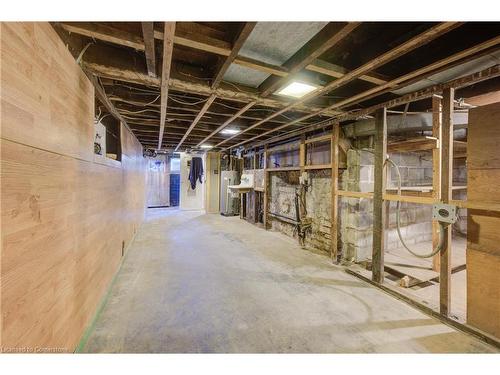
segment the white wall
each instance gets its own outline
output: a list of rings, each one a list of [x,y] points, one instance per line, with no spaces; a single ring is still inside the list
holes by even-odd
[[[205,208],[206,171],[206,155],[204,154],[195,155],[183,153],[180,153],[181,172],[180,175],[180,209],[185,210],[204,210]],[[188,165],[188,161],[190,161],[194,155],[202,157],[204,170],[203,183],[201,184],[197,182],[195,190],[191,190],[190,181],[188,180],[190,167]]]

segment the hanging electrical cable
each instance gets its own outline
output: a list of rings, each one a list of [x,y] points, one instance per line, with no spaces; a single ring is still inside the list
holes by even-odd
[[[398,200],[396,210],[396,226],[399,239],[405,249],[413,255],[419,258],[428,258],[432,257],[437,254],[441,251],[444,245],[444,227],[448,225],[447,223],[438,222],[440,230],[439,231],[439,241],[437,245],[430,253],[426,254],[419,254],[412,250],[405,242],[401,233],[400,215],[401,207],[401,201]],[[387,157],[384,163],[384,167],[388,161],[395,169],[397,173],[398,179],[398,188],[397,192],[398,196],[401,196],[401,176],[399,168],[393,160]]]
[[[396,227],[398,236],[401,243],[406,250],[410,253],[416,257],[421,258],[428,258],[432,257],[440,252],[443,248],[445,239],[444,235],[444,231],[445,227],[450,224],[438,221],[440,230],[439,233],[439,241],[437,245],[430,253],[424,254],[420,254],[412,250],[405,242],[401,233],[400,213],[401,211],[401,202],[402,201],[398,200],[396,206]],[[387,155],[383,165],[384,169],[388,163],[392,165],[395,169],[397,173],[398,180],[397,191],[397,195],[401,196],[402,185],[401,180],[401,174],[398,165],[392,160]],[[374,154],[373,150],[367,149],[358,149],[354,148],[354,150],[358,151],[365,151]]]

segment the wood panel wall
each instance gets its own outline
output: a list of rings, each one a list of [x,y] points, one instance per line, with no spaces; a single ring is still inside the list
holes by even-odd
[[[121,132],[123,156],[120,162],[93,155],[94,89],[49,23],[1,23],[1,31],[1,225],[1,307],[0,345],[5,351],[23,347],[33,351],[73,351],[93,316],[119,265],[125,249],[132,239],[144,216],[146,166],[139,141],[122,126]]]
[[[467,319],[468,323],[500,339],[500,214],[493,212],[468,209],[467,274]],[[473,202],[483,202],[500,203],[500,153],[499,149],[500,139],[500,102],[470,110],[469,119],[467,157],[468,167],[468,201]]]

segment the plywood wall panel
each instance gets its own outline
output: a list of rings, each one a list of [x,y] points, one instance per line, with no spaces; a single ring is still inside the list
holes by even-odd
[[[469,249],[467,251],[467,281],[468,285],[467,302],[467,319],[468,323],[481,329],[497,337],[500,337],[500,271],[500,257],[480,251]]]
[[[142,155],[142,147],[134,136],[122,125],[121,130],[123,155],[122,163],[93,156],[93,138],[94,94],[92,86],[48,23],[2,23],[1,27],[2,85],[1,96],[2,114],[0,149],[1,165],[1,325],[0,346],[7,348],[25,347],[32,348],[61,348],[65,351],[73,351],[94,314],[122,259],[122,249],[129,244],[143,219],[145,206],[146,162]]]
[[[496,212],[468,209],[467,254],[467,319],[468,323],[500,339],[500,215]],[[487,202],[500,203],[500,154],[498,146],[500,142],[500,103],[496,103],[472,109],[469,114],[467,157],[468,167],[468,201],[473,202]]]
[[[94,102],[92,85],[50,25],[46,23],[1,23],[1,72],[2,138],[87,160],[92,157],[93,131],[93,110]],[[20,123],[24,125],[15,126]]]
[[[470,110],[469,116],[469,123],[468,134],[467,165],[469,169],[500,169],[500,150],[498,146],[500,138],[500,102]]]

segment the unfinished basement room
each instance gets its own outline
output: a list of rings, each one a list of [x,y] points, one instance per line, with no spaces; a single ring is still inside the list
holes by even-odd
[[[223,21],[119,21],[109,16],[110,21],[1,22],[1,306],[0,345],[2,353],[496,353],[500,352],[500,21]],[[168,19],[168,14],[156,13],[156,19]]]

